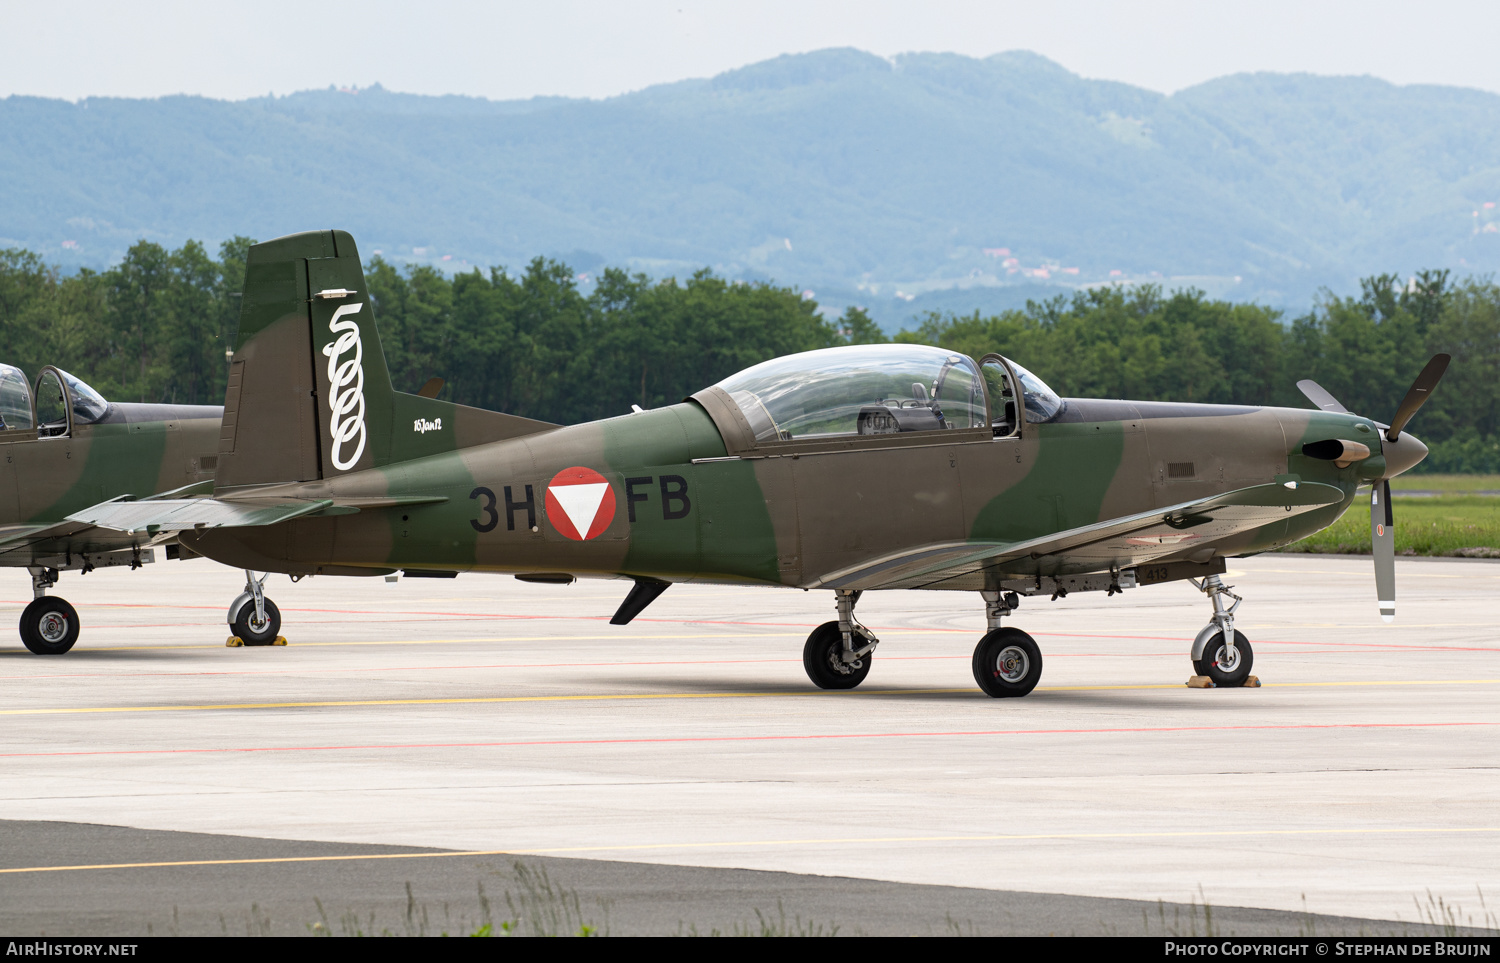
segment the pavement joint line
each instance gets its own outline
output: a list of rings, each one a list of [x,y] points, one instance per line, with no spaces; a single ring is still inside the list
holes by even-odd
[[[98,756],[181,755],[298,752],[503,748],[608,745],[637,745],[752,742],[857,740],[868,739],[1058,735],[1145,735],[1171,733],[1441,728],[1496,727],[1500,722],[1480,721],[1439,722],[1277,724],[1213,726],[1186,726],[1023,729],[789,734],[729,736],[692,736],[585,739],[516,740],[512,741],[338,745],[78,750],[0,753],[0,758],[33,758]]]
[[[148,706],[47,707],[0,710],[0,716],[193,711],[441,705],[543,702],[626,701],[650,700],[803,697],[853,698],[883,696],[964,694],[979,697],[978,689],[966,688],[927,688],[864,690],[852,692],[831,692],[823,690],[790,690],[778,692],[638,693],[431,698],[427,699],[343,700]],[[1500,679],[1470,679],[1466,680],[1371,680],[1275,683],[1262,683],[1262,688],[1461,685],[1500,684]],[[1101,685],[1037,687],[1036,692],[1059,692],[1137,690],[1179,690],[1193,693],[1181,683]]]
[[[432,664],[365,667],[334,667],[312,668],[300,665],[281,668],[165,671],[161,672],[85,672],[11,675],[0,675],[0,681],[106,678],[185,678],[232,676],[334,675],[339,674],[475,670],[480,669],[556,669],[658,666],[769,664],[801,664],[801,659],[793,656],[756,659],[654,660],[603,662],[503,663],[436,665]],[[1048,659],[1085,658],[1181,658],[1182,652],[1164,652],[1048,653]],[[972,657],[967,654],[944,655],[885,655],[882,661],[969,661]],[[1300,652],[1280,652],[1288,655],[1342,654],[1348,650],[1307,648]],[[1319,643],[1305,643],[1310,647]]]
[[[1110,833],[1053,833],[941,835],[866,837],[823,837],[796,839],[689,842],[424,852],[190,860],[0,868],[0,874],[11,874],[157,868],[354,861],[544,855],[568,853],[691,850],[843,844],[880,844],[957,842],[1203,838],[1241,838],[1272,837],[1490,834],[1500,832],[1500,827],[1389,827],[1381,828],[1336,828],[1280,830],[1178,831]]]

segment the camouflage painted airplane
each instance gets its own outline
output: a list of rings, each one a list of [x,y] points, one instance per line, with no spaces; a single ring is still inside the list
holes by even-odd
[[[178,546],[172,533],[126,533],[68,519],[69,514],[117,499],[179,496],[211,492],[222,408],[215,406],[109,403],[83,381],[54,366],[44,367],[33,385],[19,368],[0,364],[0,555],[0,565],[29,568],[35,598],[23,611],[19,630],[25,646],[39,655],[67,652],[78,639],[80,624],[76,610],[63,598],[45,595],[65,570],[86,574],[97,568],[128,565],[133,569],[155,560],[154,546],[166,542],[167,557],[176,557]]]
[[[903,588],[967,590],[982,596],[989,629],[973,652],[974,678],[991,697],[1024,696],[1039,682],[1043,657],[1030,635],[1001,623],[1025,596],[1107,591],[1190,578],[1210,598],[1213,618],[1191,645],[1195,669],[1221,686],[1243,685],[1252,667],[1252,647],[1233,622],[1240,601],[1222,581],[1226,558],[1273,550],[1329,525],[1371,484],[1380,610],[1395,614],[1388,479],[1420,462],[1427,448],[1402,430],[1443,373],[1446,355],[1430,362],[1388,426],[1348,413],[1314,384],[1306,386],[1321,410],[1062,399],[1025,368],[996,354],[977,360],[936,347],[900,344],[830,348],[766,361],[669,406],[566,428],[393,391],[356,248],[347,232],[290,235],[251,248],[212,497],[113,503],[78,512],[73,519],[136,534],[177,533],[184,548],[247,571],[247,591],[229,612],[234,633],[248,644],[265,644],[280,630],[279,613],[253,574],[452,576],[460,572],[506,572],[526,581],[565,583],[581,576],[631,579],[634,583],[611,622],[626,624],[674,582],[740,583],[831,590],[838,617],[814,629],[804,647],[805,670],[818,687],[850,689],[867,677],[878,640],[853,614],[862,591]]]

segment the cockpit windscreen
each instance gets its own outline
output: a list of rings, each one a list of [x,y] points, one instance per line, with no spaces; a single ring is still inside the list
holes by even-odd
[[[72,398],[73,419],[75,424],[92,424],[102,421],[109,413],[109,403],[89,385],[65,371],[58,369],[60,375],[67,385]]]
[[[822,349],[774,359],[737,373],[718,384],[741,408],[758,442],[842,435],[896,434],[904,432],[983,427],[987,424],[983,389],[978,368],[970,358],[941,348],[908,344],[881,344]]]

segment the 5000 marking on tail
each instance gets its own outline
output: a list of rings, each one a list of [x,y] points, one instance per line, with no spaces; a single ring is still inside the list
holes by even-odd
[[[347,470],[355,465],[363,453],[366,444],[365,405],[363,390],[362,346],[358,322],[352,319],[340,320],[346,316],[357,314],[363,307],[362,302],[338,307],[329,322],[329,330],[337,338],[321,349],[328,358],[331,458],[336,469]],[[353,443],[353,454],[345,456],[345,446]],[[344,354],[352,349],[352,358],[343,359]]]

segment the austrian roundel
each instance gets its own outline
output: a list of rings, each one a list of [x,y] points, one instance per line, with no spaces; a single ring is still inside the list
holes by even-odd
[[[545,495],[546,517],[559,533],[572,540],[587,540],[595,538],[606,530],[614,518],[616,501],[612,487],[604,477],[590,468],[575,466],[560,471],[549,482]]]

